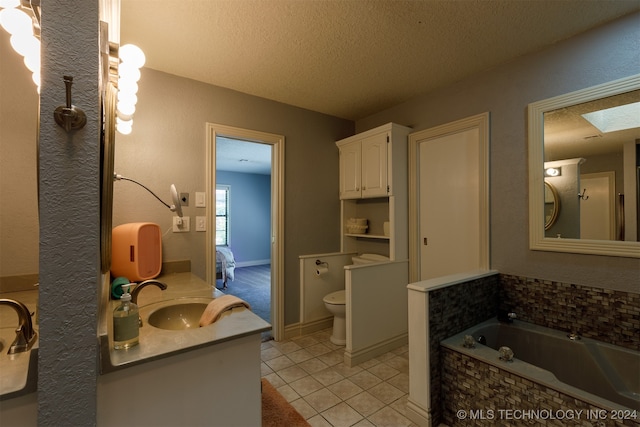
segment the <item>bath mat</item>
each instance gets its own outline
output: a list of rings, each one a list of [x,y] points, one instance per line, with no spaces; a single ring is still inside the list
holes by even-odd
[[[261,378],[262,388],[262,427],[310,427],[310,425],[287,401],[266,379]]]

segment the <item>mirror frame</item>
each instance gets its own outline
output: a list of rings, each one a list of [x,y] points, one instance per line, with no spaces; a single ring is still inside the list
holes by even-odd
[[[529,237],[531,250],[602,255],[623,257],[640,258],[640,242],[604,240],[596,240],[561,238],[545,238],[544,195],[544,113],[554,110],[602,98],[640,89],[640,73],[631,76],[581,90],[532,103],[528,107],[528,144],[529,166]]]

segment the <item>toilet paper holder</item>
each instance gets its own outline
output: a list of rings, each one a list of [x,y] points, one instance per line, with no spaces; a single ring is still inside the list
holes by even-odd
[[[315,275],[317,276],[321,276],[327,274],[329,271],[329,267],[327,262],[324,262],[318,259],[315,262],[316,266]]]

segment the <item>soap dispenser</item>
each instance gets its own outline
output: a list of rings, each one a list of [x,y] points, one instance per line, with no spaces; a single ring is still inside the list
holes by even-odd
[[[136,345],[139,343],[139,311],[137,305],[131,302],[131,296],[129,292],[131,284],[122,284],[123,293],[120,298],[121,303],[113,312],[114,349],[127,349]]]

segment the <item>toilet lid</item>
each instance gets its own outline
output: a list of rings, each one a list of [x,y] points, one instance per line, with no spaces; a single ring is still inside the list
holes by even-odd
[[[342,305],[346,304],[346,301],[345,290],[341,290],[339,291],[333,292],[325,296],[323,299],[324,302],[329,304]]]

